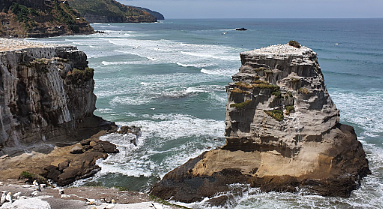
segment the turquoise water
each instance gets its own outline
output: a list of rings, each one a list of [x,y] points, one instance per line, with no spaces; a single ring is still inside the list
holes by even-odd
[[[95,177],[76,183],[76,185],[124,186],[131,190],[148,191],[153,184],[171,170],[203,152],[224,144],[224,126],[226,98],[225,87],[240,66],[239,52],[246,51],[274,44],[283,44],[293,39],[317,52],[327,87],[331,96],[341,113],[341,122],[353,126],[367,153],[372,174],[364,179],[361,188],[353,192],[350,198],[326,198],[314,195],[283,193],[262,193],[245,185],[231,185],[243,189],[243,194],[232,197],[225,207],[232,208],[383,208],[383,83],[383,19],[215,19],[213,20],[168,20],[153,24],[93,24],[94,29],[106,32],[87,36],[68,36],[34,40],[53,43],[74,45],[87,54],[90,67],[95,68],[95,93],[98,97],[95,114],[121,125],[135,125],[142,128],[142,135],[138,141],[138,146],[128,144],[127,136],[110,135],[103,138],[118,145],[120,153],[109,156],[108,160],[97,162],[103,169]],[[207,208],[204,202],[186,205],[195,208]],[[240,27],[246,27],[248,31],[235,31]]]

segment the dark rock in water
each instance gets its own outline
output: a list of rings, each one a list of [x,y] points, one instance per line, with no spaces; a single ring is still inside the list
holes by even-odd
[[[116,146],[107,141],[103,141],[96,139],[90,139],[84,140],[79,143],[75,145],[70,149],[70,153],[77,156],[69,160],[65,160],[58,164],[58,166],[50,165],[45,167],[44,169],[46,172],[41,175],[45,177],[54,181],[60,186],[64,186],[69,184],[77,180],[89,177],[93,175],[98,172],[101,168],[96,165],[96,161],[101,158],[105,159],[109,155],[106,153],[114,153],[118,152]],[[89,146],[89,148],[84,151],[81,146]]]
[[[246,183],[254,187],[258,187],[263,191],[295,192],[299,189],[304,189],[311,193],[326,196],[334,196],[347,197],[360,185],[360,180],[370,173],[365,153],[361,144],[358,140],[353,128],[339,123],[339,111],[328,94],[315,52],[304,46],[298,49],[286,44],[272,46],[252,51],[241,53],[241,60],[242,66],[227,87],[228,101],[226,109],[226,145],[221,148],[207,152],[166,174],[163,179],[152,188],[151,194],[161,198],[184,202],[200,201],[207,197],[214,197],[218,193],[232,190],[228,184],[237,183]],[[222,198],[210,204],[223,204]]]

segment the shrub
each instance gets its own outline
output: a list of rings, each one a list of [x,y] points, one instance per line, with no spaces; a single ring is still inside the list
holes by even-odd
[[[21,22],[27,22],[29,21],[29,17],[28,16],[30,13],[29,9],[25,6],[14,2],[12,6],[10,8],[12,12],[13,13],[17,16],[17,20]]]
[[[88,67],[83,70],[80,70],[76,68],[73,68],[72,72],[68,72],[67,75],[67,79],[71,80],[72,83],[79,83],[79,81],[88,81],[92,79],[94,75],[94,69],[92,68],[88,68]]]
[[[289,97],[293,97],[292,93],[290,92],[286,92],[285,97],[284,95],[285,99],[288,99]]]
[[[240,87],[248,89],[252,89],[253,88],[252,85],[241,81],[236,83],[235,84],[235,85]]]
[[[231,103],[230,107],[235,107],[237,109],[241,109],[245,107],[246,106],[251,103],[252,100],[246,100],[245,102],[232,104]]]
[[[27,171],[22,171],[22,174],[21,172],[20,177],[28,179],[28,183],[29,181],[30,183],[34,181],[35,180],[40,184],[46,184],[47,182],[47,180],[45,178],[38,174],[31,173]]]
[[[278,89],[277,91],[273,91],[271,94],[279,98],[283,97],[281,95],[281,93]]]
[[[290,40],[288,44],[291,46],[295,47],[296,48],[300,48],[301,46],[297,41],[291,40]]]
[[[268,115],[272,117],[278,121],[282,121],[284,118],[283,112],[280,110],[273,110],[269,111],[265,110],[263,111]]]
[[[286,106],[285,109],[286,109],[286,113],[284,114],[289,115],[290,113],[290,112],[295,110],[294,106]]]
[[[249,92],[245,91],[242,90],[238,88],[235,88],[232,90],[229,91],[233,93],[238,93],[243,94],[241,93],[246,94],[251,94]]]

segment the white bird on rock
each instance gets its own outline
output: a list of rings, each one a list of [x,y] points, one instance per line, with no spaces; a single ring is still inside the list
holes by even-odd
[[[34,180],[33,183],[34,186],[38,186],[38,184],[36,180]]]
[[[13,196],[15,199],[19,199],[19,198],[21,194],[21,192],[18,192],[13,195]]]
[[[11,192],[10,192],[6,195],[6,199],[5,200],[12,203],[12,199]]]
[[[35,191],[31,193],[31,196],[38,196],[39,191]]]
[[[86,202],[87,200],[86,204],[91,205],[93,205],[94,204],[96,200],[94,199],[90,199],[86,198]]]
[[[6,195],[7,191],[2,191],[1,202],[2,205],[4,203],[6,199]]]

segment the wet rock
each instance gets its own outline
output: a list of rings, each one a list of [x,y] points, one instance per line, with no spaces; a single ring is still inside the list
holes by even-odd
[[[66,160],[58,164],[58,170],[62,172],[63,170],[69,167],[69,165],[70,161],[68,160]]]

